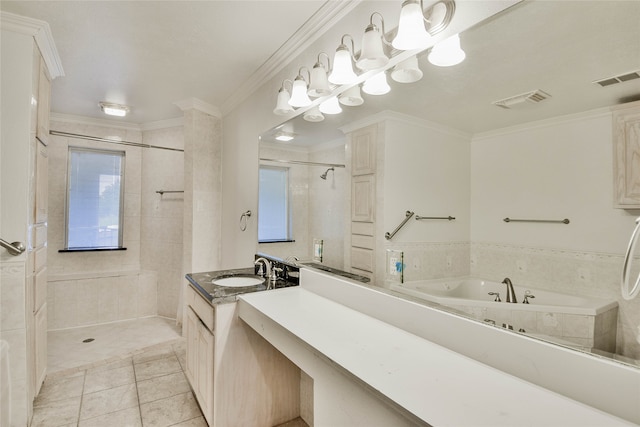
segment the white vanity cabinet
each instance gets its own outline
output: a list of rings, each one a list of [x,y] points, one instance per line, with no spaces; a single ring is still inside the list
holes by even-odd
[[[613,167],[614,173],[614,207],[626,209],[640,209],[640,101],[613,107],[613,153],[614,163]]]
[[[222,427],[244,426],[269,427],[289,421],[300,415],[300,370],[238,317],[236,302],[212,304],[189,284],[185,292],[186,307],[184,321],[187,344],[186,353],[186,376],[209,426]]]

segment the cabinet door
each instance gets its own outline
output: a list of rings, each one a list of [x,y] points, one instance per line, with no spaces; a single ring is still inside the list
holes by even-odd
[[[44,145],[48,145],[49,137],[50,100],[51,82],[44,61],[41,61],[40,70],[38,96],[37,125],[36,136]]]
[[[198,390],[197,360],[198,354],[198,330],[199,320],[191,308],[187,306],[186,313],[186,342],[187,346],[186,351],[186,367],[185,372],[188,380],[194,390]]]
[[[197,361],[198,365],[197,369],[198,375],[198,391],[200,407],[209,425],[213,425],[213,403],[214,393],[213,389],[214,373],[214,336],[206,327],[203,323],[199,322],[199,327],[198,332],[199,336],[198,341],[198,354]]]
[[[614,111],[613,115],[614,171],[614,206],[618,208],[640,208],[640,103],[633,103],[630,107]]]
[[[374,222],[375,200],[375,175],[361,175],[352,178],[352,195],[351,199],[352,203],[352,207],[351,211],[352,215],[352,221],[363,222]]]
[[[35,370],[36,368],[35,378],[36,382],[35,387],[35,396],[39,393],[41,385],[42,385],[46,374],[47,360],[47,305],[45,302],[35,315]]]
[[[352,176],[375,173],[376,169],[377,129],[377,125],[372,125],[352,133],[351,137],[352,157]]]

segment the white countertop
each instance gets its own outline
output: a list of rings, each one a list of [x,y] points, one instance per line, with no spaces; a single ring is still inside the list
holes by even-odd
[[[466,357],[405,331],[299,287],[240,296],[240,318],[245,310],[252,310],[267,317],[340,367],[412,414],[432,425],[512,426],[516,425],[539,426],[607,426],[636,425],[530,383]]]

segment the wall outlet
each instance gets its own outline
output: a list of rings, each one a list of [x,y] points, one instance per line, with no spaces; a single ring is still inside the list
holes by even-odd
[[[405,266],[403,260],[403,252],[394,250],[387,250],[387,278],[395,282],[403,283],[404,273]]]

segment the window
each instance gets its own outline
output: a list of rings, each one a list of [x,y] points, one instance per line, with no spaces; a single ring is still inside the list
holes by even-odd
[[[97,150],[69,147],[66,232],[66,250],[121,249],[122,245],[124,163],[125,153],[120,151]]]
[[[289,169],[285,168],[261,166],[259,173],[259,205],[258,238],[259,242],[267,242],[292,241],[290,222],[289,191],[288,179]]]

